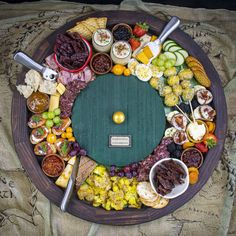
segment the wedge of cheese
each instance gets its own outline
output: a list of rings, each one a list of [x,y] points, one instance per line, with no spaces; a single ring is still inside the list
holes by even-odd
[[[25,76],[25,83],[33,88],[35,92],[38,90],[40,84],[43,80],[42,76],[36,71],[32,69],[28,71]]]
[[[55,183],[56,183],[57,186],[64,188],[66,188],[69,181],[69,179],[72,173],[74,162],[75,164],[76,156],[72,157],[68,162],[68,163],[65,168],[61,175],[59,176]]]

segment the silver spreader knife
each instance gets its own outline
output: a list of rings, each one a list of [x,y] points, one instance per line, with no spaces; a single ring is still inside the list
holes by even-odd
[[[73,166],[72,173],[69,179],[68,184],[66,189],[61,203],[60,208],[63,212],[65,212],[67,208],[67,206],[71,198],[74,188],[76,178],[78,171],[79,164],[80,160],[80,156],[78,155],[76,158],[75,162]]]
[[[51,81],[55,81],[58,76],[58,73],[51,69],[43,66],[34,61],[34,60],[24,53],[22,52],[17,52],[14,56],[14,60],[19,63],[27,67],[27,68],[35,70],[42,74],[44,79]]]
[[[151,52],[152,52],[152,56],[153,56],[149,61],[150,64],[152,60],[160,54],[162,47],[163,42],[164,42],[169,35],[178,27],[180,23],[180,19],[178,17],[174,16],[173,16],[164,28],[158,38],[158,39],[152,42],[149,42],[144,45],[143,46],[143,47],[139,49],[139,51],[135,54],[137,55],[144,47],[148,46]]]

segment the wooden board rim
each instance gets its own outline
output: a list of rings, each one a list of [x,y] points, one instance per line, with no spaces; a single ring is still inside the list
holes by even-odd
[[[227,128],[227,111],[224,93],[219,76],[206,54],[202,50],[192,39],[191,37],[179,29],[171,34],[169,38],[174,40],[185,48],[192,55],[198,58],[203,65],[208,75],[212,82],[212,90],[214,98],[214,104],[217,111],[216,126],[216,132],[219,142],[216,148],[210,150],[200,171],[200,180],[196,185],[192,186],[181,196],[171,201],[167,207],[159,210],[145,207],[139,210],[133,209],[128,209],[121,211],[106,211],[101,208],[96,208],[91,206],[84,202],[78,200],[75,193],[68,207],[68,212],[76,216],[89,221],[102,224],[119,225],[130,225],[144,223],[159,218],[176,210],[187,202],[200,190],[210,177],[220,158],[223,149]],[[25,99],[18,92],[14,92],[12,103],[12,133],[16,150],[22,165],[32,181],[35,185],[50,201],[59,206],[63,196],[63,190],[56,186],[53,181],[43,174],[37,160],[34,155],[32,146],[29,141],[28,127],[21,124],[26,124],[27,120],[27,112]],[[138,12],[128,11],[122,11],[103,11],[95,12],[85,15],[67,23],[55,31],[42,42],[34,53],[33,58],[37,61],[41,61],[47,54],[50,44],[57,33],[63,32],[74,25],[76,21],[82,20],[88,17],[96,17],[107,16],[111,24],[124,21],[129,24],[133,24],[138,21],[145,21],[151,25],[150,29],[154,32],[159,33],[165,24],[165,22],[155,17],[144,12]],[[23,81],[26,69],[23,69],[19,76],[18,83]]]

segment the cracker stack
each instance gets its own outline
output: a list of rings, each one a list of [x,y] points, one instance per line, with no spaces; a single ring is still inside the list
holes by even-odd
[[[153,190],[149,182],[140,182],[137,186],[137,192],[140,198],[140,201],[145,205],[153,208],[158,209],[165,207],[169,202],[169,200],[162,197],[153,191]]]
[[[195,79],[199,82],[199,84],[203,85],[204,87],[209,88],[211,86],[211,82],[207,75],[203,66],[195,57],[189,56],[186,58],[186,62],[188,66],[192,71],[194,74]]]
[[[89,18],[83,21],[77,22],[75,27],[72,28],[67,31],[72,32],[76,32],[80,34],[80,35],[84,37],[88,40],[91,40],[93,34],[97,29],[102,28],[106,28],[107,20],[107,18],[106,17],[102,17],[98,18],[92,17],[94,18]]]

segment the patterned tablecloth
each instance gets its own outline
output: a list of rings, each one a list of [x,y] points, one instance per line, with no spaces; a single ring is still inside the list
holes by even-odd
[[[150,3],[143,3],[139,1],[123,1],[120,6],[112,5],[89,5],[74,3],[54,1],[42,1],[42,2],[11,5],[0,3],[0,84],[0,212],[0,235],[106,235],[173,235],[236,235],[236,209],[233,205],[235,192],[236,166],[236,74],[236,12],[225,10],[213,10],[184,8]],[[62,213],[59,208],[49,202],[34,186],[26,174],[19,161],[15,151],[11,133],[11,100],[17,76],[22,67],[13,62],[12,55],[19,49],[31,55],[41,41],[54,30],[74,18],[95,10],[111,10],[109,9],[136,10],[143,10],[167,21],[174,14],[181,18],[181,29],[190,35],[205,51],[220,75],[227,99],[228,111],[228,131],[224,151],[220,161],[212,176],[204,187],[192,200],[171,214],[160,219],[144,224],[133,226],[119,227],[99,225],[82,220],[66,213]]]

